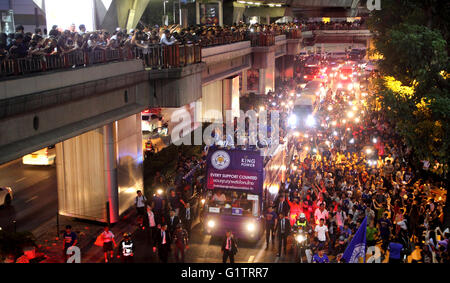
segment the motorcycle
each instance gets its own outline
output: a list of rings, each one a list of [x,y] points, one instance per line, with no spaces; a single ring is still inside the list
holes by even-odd
[[[295,242],[294,246],[295,252],[295,261],[300,263],[304,263],[303,256],[305,256],[309,264],[311,262],[312,254],[309,245],[310,241],[309,240],[309,234],[302,230],[302,229],[298,229],[294,231],[294,238]]]

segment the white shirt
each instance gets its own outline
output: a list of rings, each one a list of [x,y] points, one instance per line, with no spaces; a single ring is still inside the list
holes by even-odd
[[[136,206],[139,207],[144,207],[145,205],[145,199],[144,195],[140,196],[141,197],[137,196],[136,199]]]
[[[165,231],[160,232],[162,233],[162,244],[166,244],[166,238]]]
[[[165,33],[161,36],[160,43],[160,44],[167,45],[173,45],[175,42],[175,40],[173,36],[169,39],[167,39],[167,37]]]
[[[213,199],[214,201],[225,202],[226,200],[226,196],[223,194],[222,193],[219,197],[217,194],[214,194]]]
[[[226,250],[230,250],[231,248],[231,237],[227,238],[227,244],[225,248]]]
[[[328,217],[328,213],[326,209],[325,209],[321,212],[319,208],[317,208],[314,214],[314,215],[316,222],[320,221],[321,218],[322,220],[322,218],[326,220]]]
[[[152,211],[148,211],[147,214],[148,214],[149,224],[150,227],[155,227],[156,225],[154,218],[154,213]]]
[[[336,212],[336,222],[338,226],[344,226],[344,222],[346,218],[346,216],[345,212],[341,210],[340,212]]]
[[[326,241],[326,232],[328,232],[328,230],[327,226],[323,225],[324,226],[317,225],[315,228],[315,232],[317,232],[317,236],[319,241]]]
[[[114,237],[114,235],[111,231],[105,232],[107,231],[103,231],[102,234],[103,241],[104,243],[111,242]]]

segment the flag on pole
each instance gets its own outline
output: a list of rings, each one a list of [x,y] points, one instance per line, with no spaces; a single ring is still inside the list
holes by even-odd
[[[362,257],[364,264],[366,260],[365,249],[366,251],[366,243],[367,215],[362,222],[359,228],[355,234],[353,238],[347,247],[344,253],[342,258],[344,259],[346,263],[359,263]]]

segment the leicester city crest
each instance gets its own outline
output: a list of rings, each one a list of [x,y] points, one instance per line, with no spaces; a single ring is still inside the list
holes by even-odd
[[[226,151],[220,150],[215,152],[214,153],[211,158],[211,163],[214,168],[220,170],[227,168],[230,164],[231,160],[229,155]]]

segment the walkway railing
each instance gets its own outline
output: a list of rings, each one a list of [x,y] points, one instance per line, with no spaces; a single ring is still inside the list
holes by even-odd
[[[16,76],[33,73],[43,72],[51,70],[59,70],[73,68],[80,66],[89,66],[97,64],[136,59],[142,59],[146,67],[155,68],[171,68],[184,66],[201,62],[201,48],[200,44],[188,44],[182,45],[176,44],[170,46],[156,45],[152,45],[147,48],[128,48],[128,47],[116,49],[96,49],[89,51],[76,50],[69,53],[37,56],[15,59],[7,59],[0,62],[0,78],[5,77]]]
[[[259,46],[270,46],[275,45],[275,34],[268,34],[261,33],[257,34],[251,34],[250,37],[251,45],[252,47]]]
[[[135,48],[134,53],[138,59],[142,59],[146,67],[154,69],[171,68],[175,68],[197,63],[201,63],[201,47],[199,43],[194,44],[176,44],[168,46],[159,45],[151,45],[146,48]]]

